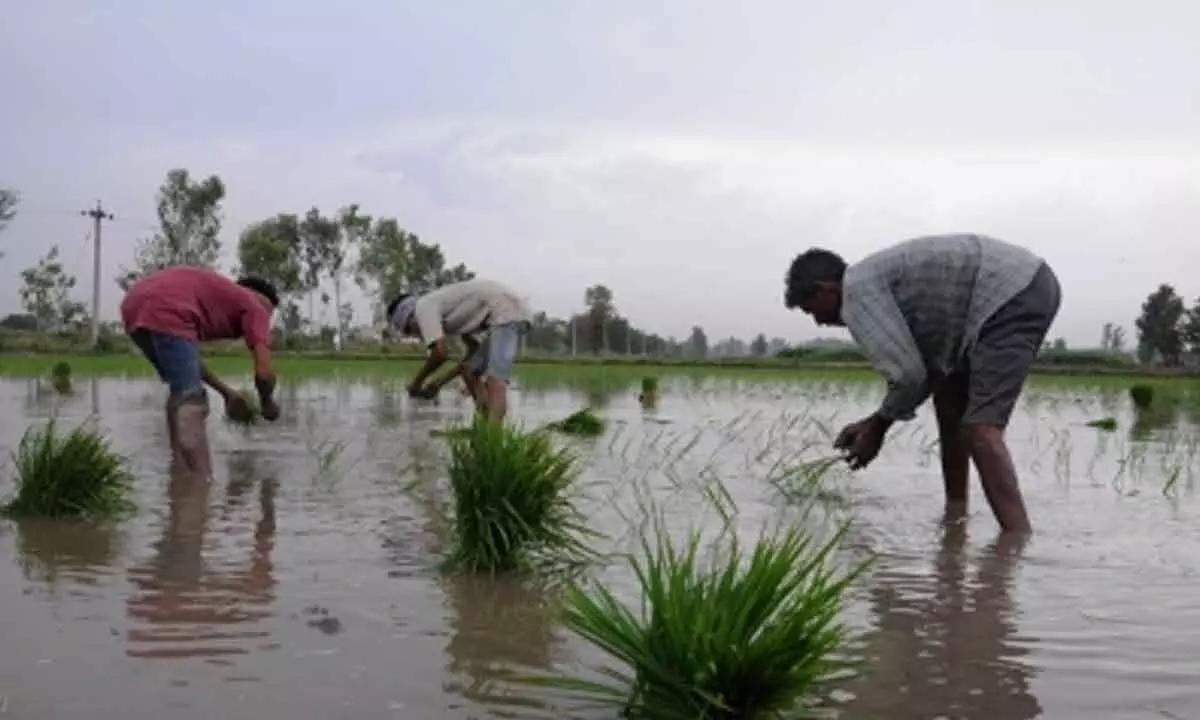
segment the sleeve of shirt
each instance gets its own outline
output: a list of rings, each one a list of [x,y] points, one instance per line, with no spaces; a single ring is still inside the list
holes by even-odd
[[[866,282],[855,285],[844,297],[842,313],[844,322],[872,364],[887,379],[888,391],[878,412],[879,416],[892,421],[913,419],[916,410],[929,396],[927,368],[906,321],[892,294],[883,282]]]
[[[259,345],[269,346],[271,341],[271,315],[257,300],[251,300],[243,314],[242,333],[247,347],[252,348]]]
[[[440,303],[426,295],[417,300],[413,314],[422,340],[426,347],[430,346],[444,338],[444,330],[442,322]]]

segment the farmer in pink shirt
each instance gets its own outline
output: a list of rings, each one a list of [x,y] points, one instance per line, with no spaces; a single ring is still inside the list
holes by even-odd
[[[275,421],[280,411],[272,396],[277,381],[271,366],[269,345],[271,316],[280,299],[272,284],[258,277],[245,277],[235,282],[209,269],[189,266],[172,266],[145,277],[131,286],[120,307],[125,329],[168,386],[167,421],[174,456],[191,471],[211,476],[211,459],[206,433],[208,406],[206,383],[223,397],[228,415],[236,419],[248,419],[251,411],[242,397],[208,370],[200,358],[199,342],[244,338],[253,356],[255,381],[264,418]]]

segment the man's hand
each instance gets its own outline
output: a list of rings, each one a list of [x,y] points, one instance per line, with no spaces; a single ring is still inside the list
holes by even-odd
[[[423,397],[424,390],[423,386],[414,382],[410,382],[406,387],[407,394],[410,398],[419,399]]]
[[[846,451],[845,459],[854,470],[865,468],[876,458],[882,446],[886,430],[885,424],[873,416],[845,426],[835,440],[834,445],[835,449]]]
[[[280,415],[280,408],[272,396],[267,398],[260,398],[262,416],[267,420],[272,422],[278,419]]]

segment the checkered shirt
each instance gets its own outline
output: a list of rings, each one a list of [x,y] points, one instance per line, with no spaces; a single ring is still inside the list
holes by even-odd
[[[981,235],[955,234],[914,238],[878,252],[847,268],[843,282],[842,319],[873,365],[888,380],[888,392],[877,414],[891,420],[909,420],[930,393],[926,377],[931,370],[950,373],[975,341],[983,323],[1003,305],[1030,284],[1044,260],[1024,248]]]

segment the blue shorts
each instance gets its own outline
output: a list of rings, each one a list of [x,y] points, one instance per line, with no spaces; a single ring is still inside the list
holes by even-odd
[[[514,322],[495,326],[468,360],[467,367],[476,376],[494,378],[508,383],[520,346],[521,338],[530,325],[524,322]]]
[[[155,368],[162,381],[168,385],[172,399],[198,395],[202,398],[206,397],[202,376],[199,346],[196,342],[180,337],[143,329],[139,329],[131,333],[131,338]]]

